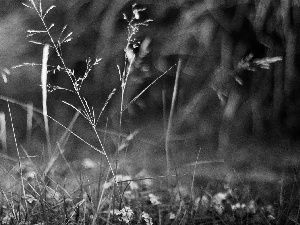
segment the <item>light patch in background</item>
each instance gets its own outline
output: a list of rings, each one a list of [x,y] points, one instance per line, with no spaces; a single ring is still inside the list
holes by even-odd
[[[21,12],[16,11],[16,12],[10,14],[0,21],[0,62],[2,66],[9,67],[14,65],[18,61],[18,57],[22,55],[27,50],[28,46],[28,42],[25,37],[26,33],[25,16]]]

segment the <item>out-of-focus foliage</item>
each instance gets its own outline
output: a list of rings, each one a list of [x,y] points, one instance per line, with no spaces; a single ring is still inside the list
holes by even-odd
[[[298,42],[300,4],[296,0],[269,1],[256,1],[252,0],[238,1],[233,0],[221,1],[204,0],[200,1],[132,1],[114,0],[110,1],[98,0],[69,0],[65,1],[45,0],[42,5],[45,9],[52,5],[56,6],[47,16],[48,24],[54,23],[56,27],[52,30],[54,39],[58,37],[63,26],[68,24],[67,31],[72,33],[73,40],[63,45],[62,52],[68,67],[75,70],[76,75],[81,76],[85,69],[87,57],[103,59],[95,68],[82,89],[92,95],[96,93],[105,99],[114,88],[120,86],[117,65],[124,66],[124,49],[127,39],[127,23],[123,16],[132,17],[132,4],[137,3],[135,7],[147,9],[140,12],[140,21],[152,19],[148,26],[141,28],[135,37],[137,42],[149,41],[149,51],[143,60],[143,66],[136,66],[131,74],[132,78],[128,84],[128,94],[126,98],[130,100],[156,78],[177,62],[180,57],[183,62],[177,106],[176,129],[180,132],[184,130],[198,131],[200,136],[211,135],[221,126],[221,131],[228,134],[228,129],[259,135],[271,134],[280,130],[284,134],[297,136],[300,124],[298,116],[300,111],[299,90],[299,69],[296,63],[299,57]],[[0,61],[1,68],[10,68],[15,64],[27,61],[41,62],[41,49],[24,38],[27,29],[37,29],[41,26],[33,13],[16,1],[13,8],[5,0],[6,10],[1,10],[0,35]],[[151,111],[161,114],[163,106],[163,89],[167,94],[167,106],[171,98],[175,69],[173,69],[142,95],[136,103],[136,114],[145,114]],[[39,78],[39,68],[12,69],[10,90],[20,91],[26,87],[24,80],[32,81],[27,87],[38,86]],[[238,70],[239,63],[251,55],[250,62],[281,56],[282,60],[269,64],[269,68],[258,68],[254,71],[244,69]],[[58,73],[49,75],[50,82],[62,86],[69,86],[66,75]],[[59,64],[54,51],[49,60],[51,64]],[[49,42],[42,35],[39,40],[43,43]]]

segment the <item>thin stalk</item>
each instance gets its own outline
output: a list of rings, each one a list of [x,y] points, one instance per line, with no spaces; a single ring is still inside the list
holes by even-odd
[[[93,218],[92,225],[95,225],[96,223],[97,218],[99,213],[101,210],[101,205],[102,201],[105,191],[105,190],[103,187],[102,189],[99,201],[98,202],[97,208]],[[106,181],[108,180],[109,172],[108,170],[107,175],[105,181]]]
[[[7,103],[10,119],[12,127],[13,134],[14,140],[15,145],[18,157],[18,164],[20,165],[18,165],[20,169],[21,181],[23,196],[25,200],[26,198],[25,188],[24,184],[23,175],[23,171],[21,165],[21,159],[20,152],[18,146],[15,132],[14,125],[12,117],[12,115],[10,105],[8,100]],[[25,201],[26,211],[28,210],[27,201]]]
[[[171,70],[174,66],[171,66],[171,67],[158,77],[153,81],[145,88],[136,96],[133,98],[123,110],[124,111],[134,102],[149,88],[161,78]]]
[[[51,146],[49,128],[49,124],[47,114],[48,116],[47,109],[47,66],[49,51],[49,44],[46,44],[43,49],[42,71],[41,74],[42,93],[43,103],[43,112],[44,122],[46,137],[47,144],[48,156],[49,158],[51,155]]]
[[[135,60],[135,56],[129,61],[129,65],[127,67],[127,60],[128,58],[125,53],[125,66],[122,74],[120,74],[121,84],[121,98],[120,107],[119,128],[118,147],[117,151],[116,152],[115,174],[117,173],[118,165],[119,150],[121,143],[122,123],[123,112],[124,104],[124,97],[127,84],[128,78],[130,74],[131,68]],[[115,187],[119,188],[115,178],[115,182],[113,186],[113,214],[114,216],[115,204]],[[126,50],[127,51],[129,47],[129,41],[127,43]],[[110,166],[110,162],[108,160],[109,164]],[[95,131],[97,134],[96,128]],[[113,172],[114,178],[115,176]],[[131,36],[130,38],[129,40],[131,39]],[[121,191],[119,190],[118,190],[119,192]]]
[[[170,113],[168,123],[166,134],[165,143],[166,158],[167,168],[167,185],[169,188],[169,179],[171,167],[170,151],[169,146],[170,139],[172,126],[172,122],[174,114],[175,102],[177,97],[178,89],[179,78],[181,69],[182,60],[180,59],[179,59],[177,67],[175,82],[174,86]]]
[[[32,127],[33,115],[33,103],[28,103],[27,106],[26,110],[27,112],[27,127],[26,138],[28,143],[30,143],[32,131]]]
[[[104,156],[105,156],[108,163],[108,164],[113,176],[115,184],[116,184],[117,188],[119,188],[116,178],[116,175],[112,167],[112,165],[110,161],[106,152],[105,150],[104,152],[104,147],[102,142],[99,136],[95,126],[93,126],[93,129],[101,146],[102,151],[103,149]],[[119,189],[118,190],[119,192]]]
[[[166,133],[167,126],[166,107],[167,107],[166,104],[166,91],[165,86],[162,91],[162,95],[163,111],[163,116],[164,132]]]
[[[5,113],[4,112],[0,112],[0,137],[2,148],[4,155],[7,155],[7,141],[6,128],[6,124]]]
[[[192,178],[191,191],[191,195],[193,201],[194,199],[194,186],[196,173],[196,169],[199,158],[200,153],[201,151],[201,147],[198,152],[196,162],[194,166],[193,174]]]

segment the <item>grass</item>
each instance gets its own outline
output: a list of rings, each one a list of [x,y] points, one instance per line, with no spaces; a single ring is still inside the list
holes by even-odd
[[[49,36],[50,44],[45,44],[33,40],[30,42],[43,46],[43,64],[33,64],[42,68],[41,77],[43,104],[43,109],[39,110],[32,105],[23,103],[5,96],[0,97],[7,102],[17,158],[10,157],[7,153],[6,139],[7,125],[4,113],[0,114],[1,143],[5,153],[0,156],[3,163],[0,167],[0,189],[1,193],[0,204],[0,224],[170,224],[299,224],[298,179],[297,169],[291,173],[294,177],[287,177],[285,172],[273,175],[271,171],[257,170],[254,163],[254,169],[243,169],[236,170],[238,166],[228,166],[221,160],[202,160],[202,151],[197,149],[196,158],[193,158],[192,163],[183,163],[179,166],[174,160],[182,158],[182,152],[176,151],[172,138],[173,120],[176,114],[175,103],[177,99],[178,85],[182,62],[178,62],[168,123],[162,127],[162,144],[155,138],[153,146],[164,148],[166,154],[156,153],[149,155],[140,153],[143,148],[149,147],[151,138],[147,139],[138,130],[128,134],[121,132],[123,112],[159,79],[171,70],[171,68],[156,79],[128,103],[124,102],[126,86],[137,56],[131,52],[130,45],[135,42],[134,36],[142,26],[147,26],[150,20],[138,22],[140,12],[144,10],[133,7],[132,18],[124,17],[128,24],[127,46],[125,46],[125,63],[124,70],[119,69],[121,95],[118,122],[118,130],[100,129],[99,120],[116,91],[112,91],[98,114],[81,93],[81,88],[93,67],[99,63],[101,59],[87,60],[87,67],[83,77],[77,78],[72,70],[67,67],[61,53],[62,45],[72,40],[72,33],[65,34],[66,27],[63,28],[58,40],[54,40],[51,31],[52,25],[47,26],[46,15],[56,7],[54,5],[43,11],[42,3],[30,0],[30,5],[23,4],[38,14],[44,27],[44,30],[28,30],[29,38],[43,33]],[[38,156],[33,156],[17,140],[11,108],[12,103],[27,111],[27,140],[32,141],[31,137],[34,115],[43,115],[43,122],[38,125],[44,128],[46,147]],[[67,106],[73,109],[75,113],[69,124],[65,126],[57,120],[48,115],[47,108],[48,91],[58,89],[70,92],[80,101],[80,107],[63,100]],[[65,151],[72,135],[86,145],[89,151],[94,151],[98,154],[92,159],[85,157],[81,159],[70,161],[66,158]],[[70,78],[73,88],[69,90],[58,86],[49,86],[47,81],[48,67],[63,72]],[[81,118],[87,121],[91,132],[99,147],[85,140],[73,130]],[[117,146],[114,154],[109,154],[105,146],[108,134],[117,137]],[[54,49],[60,61],[61,66],[47,66],[49,49]],[[55,123],[65,130],[57,141],[52,138],[49,123]],[[137,172],[129,172],[135,163],[142,165],[142,161],[150,164]],[[127,150],[132,142],[138,143],[138,152]],[[150,170],[157,166],[161,168],[162,174]],[[270,65],[266,60],[262,62],[254,61],[258,64]]]

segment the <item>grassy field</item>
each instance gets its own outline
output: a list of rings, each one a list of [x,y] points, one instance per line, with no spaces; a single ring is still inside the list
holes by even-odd
[[[40,24],[36,30],[27,30],[29,41],[40,47],[42,63],[29,64],[25,62],[14,68],[38,68],[41,72],[41,97],[35,97],[40,104],[34,105],[11,97],[13,92],[8,90],[0,99],[4,110],[0,114],[0,141],[2,150],[0,156],[0,224],[161,224],[300,224],[299,205],[299,143],[287,135],[273,134],[266,138],[257,134],[263,129],[256,111],[257,96],[262,92],[255,92],[255,98],[248,100],[242,107],[238,104],[244,95],[243,80],[239,79],[242,72],[266,70],[273,72],[271,68],[282,60],[281,56],[255,58],[252,54],[238,60],[235,70],[231,72],[221,66],[213,75],[209,85],[200,90],[182,90],[182,82],[188,81],[187,63],[181,54],[170,67],[159,65],[165,70],[153,78],[150,70],[144,62],[150,51],[151,39],[146,37],[140,42],[135,39],[140,31],[151,26],[152,20],[140,17],[146,9],[132,4],[130,15],[124,14],[122,19],[126,22],[127,32],[122,60],[123,66],[117,66],[119,84],[103,97],[89,89],[89,75],[103,60],[99,58],[86,60],[81,76],[77,74],[77,70],[69,68],[63,52],[65,45],[72,41],[73,35],[66,27],[61,29],[57,37],[52,32],[55,26],[47,21],[48,14],[57,9],[54,5],[44,8],[41,1],[28,0],[24,7],[37,15]],[[48,77],[56,73],[65,76],[69,83],[52,84]],[[10,70],[2,69],[2,83],[10,87]],[[221,53],[221,60],[226,65],[226,46]],[[58,64],[50,66],[53,54],[57,57]],[[246,121],[250,116],[253,120],[249,129]],[[185,93],[193,94],[193,98],[185,99]],[[238,74],[226,79],[226,73]],[[190,89],[194,89],[193,82],[189,81]],[[207,21],[203,26],[213,26]],[[261,106],[262,111],[270,110]],[[245,131],[252,130],[256,135]],[[56,81],[65,80],[59,77]]]

